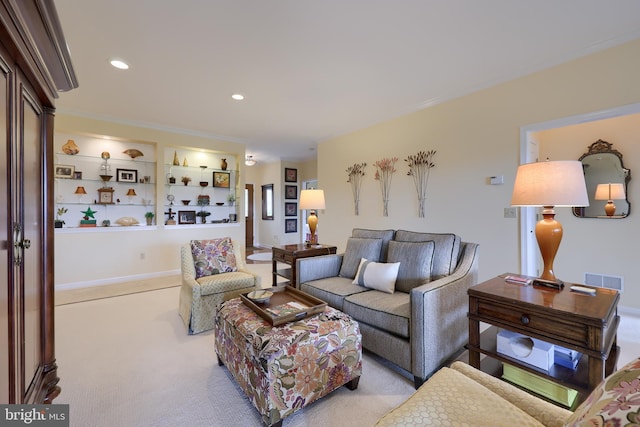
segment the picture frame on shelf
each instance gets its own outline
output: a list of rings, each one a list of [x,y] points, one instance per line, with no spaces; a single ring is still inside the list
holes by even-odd
[[[297,186],[293,185],[285,185],[285,199],[297,199]]]
[[[285,182],[297,182],[297,169],[293,168],[285,168]]]
[[[194,210],[191,210],[187,211],[178,211],[178,223],[181,224],[195,224],[196,222],[196,211]]]
[[[228,172],[213,172],[213,187],[226,188],[230,188],[230,173]]]
[[[138,183],[138,171],[133,169],[122,169],[118,168],[116,171],[116,182]]]
[[[73,179],[80,180],[82,179],[82,172],[80,171],[75,170],[73,174]]]
[[[74,178],[75,166],[71,165],[66,165],[56,164],[54,170],[54,174],[55,178],[59,178],[70,179]]]
[[[285,216],[297,216],[297,203],[293,202],[286,202],[285,205]]]
[[[297,231],[297,219],[285,219],[285,233],[296,233]]]

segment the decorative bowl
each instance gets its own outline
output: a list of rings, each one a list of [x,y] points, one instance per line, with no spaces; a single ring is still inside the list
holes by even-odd
[[[216,205],[219,206],[223,206],[224,204],[224,202],[216,202]]]
[[[254,291],[247,294],[247,297],[253,301],[259,303],[267,303],[273,294],[273,292],[265,290],[261,290],[259,291]]]
[[[206,187],[208,186],[208,182],[206,181],[200,181],[199,183],[201,187]]]
[[[189,205],[190,201],[191,200],[181,200],[184,206],[185,205]]]
[[[100,177],[103,181],[107,182],[108,181],[112,178],[112,175],[100,175]]]

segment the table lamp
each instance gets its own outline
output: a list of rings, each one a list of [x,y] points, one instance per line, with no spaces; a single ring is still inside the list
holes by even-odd
[[[616,207],[612,200],[625,200],[625,192],[624,187],[622,183],[610,183],[606,184],[598,184],[596,188],[595,197],[596,200],[608,200],[604,208],[606,215],[610,217],[615,214]]]
[[[317,244],[317,239],[315,233],[318,222],[318,218],[315,211],[317,209],[325,209],[325,199],[323,190],[315,189],[309,189],[305,190],[302,190],[300,196],[300,210],[310,210],[309,216],[307,219],[311,235],[310,244]]]
[[[75,194],[78,196],[78,200],[82,200],[84,195],[88,194],[87,193],[84,187],[85,186],[77,186],[77,187],[74,193]]]
[[[588,206],[589,203],[582,165],[580,161],[545,161],[520,165],[517,170],[511,202],[511,206],[543,206],[543,219],[536,224],[535,231],[544,266],[542,275],[534,283],[560,288],[563,287],[563,282],[555,277],[553,270],[553,263],[563,235],[562,225],[555,218],[554,207]]]

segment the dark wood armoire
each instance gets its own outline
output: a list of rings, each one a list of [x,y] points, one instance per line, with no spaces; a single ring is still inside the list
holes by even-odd
[[[54,319],[53,166],[54,101],[60,91],[69,91],[77,86],[67,47],[52,0],[0,0],[0,271],[0,403],[50,403],[60,392],[54,348]]]

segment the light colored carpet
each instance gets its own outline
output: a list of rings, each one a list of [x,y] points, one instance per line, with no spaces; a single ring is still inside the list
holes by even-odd
[[[212,331],[189,337],[177,311],[179,287],[159,290],[60,306],[56,307],[56,353],[62,393],[54,402],[70,404],[70,425],[74,427],[151,426],[155,427],[196,426],[261,426],[262,422],[257,412],[244,396],[225,367],[219,367],[214,352]],[[343,387],[285,420],[285,427],[320,425],[335,426],[370,426],[385,413],[405,400],[413,391],[412,381],[374,357],[366,354],[363,363],[363,373],[357,390],[351,391]]]
[[[70,423],[71,427],[134,426],[148,427],[203,426],[262,426],[259,415],[240,390],[225,367],[219,367],[214,353],[213,331],[189,336],[177,312],[179,287],[170,288],[99,299],[56,307],[56,355],[62,392],[54,403],[70,403]],[[412,380],[403,372],[382,360],[365,352],[362,377],[358,389],[351,391],[343,387],[285,420],[284,427],[321,426],[372,426],[382,415],[408,398],[414,392]],[[636,314],[623,313],[617,339],[621,350],[618,367],[640,355],[640,320]],[[271,264],[252,264],[247,267],[261,276],[263,288],[271,285]]]
[[[255,253],[248,256],[247,255],[247,259],[254,261],[272,261],[272,253],[270,252],[264,252],[262,253]]]

